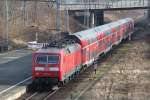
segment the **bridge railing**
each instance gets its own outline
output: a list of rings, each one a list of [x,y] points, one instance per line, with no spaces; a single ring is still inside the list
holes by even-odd
[[[94,3],[96,2],[91,3],[90,1],[88,4],[88,0],[87,1],[86,3],[81,2],[83,3],[78,2],[80,3],[73,3],[73,2],[69,4],[67,3],[62,3],[61,6],[61,10],[65,10],[66,9],[71,10],[75,10],[90,9],[100,9],[115,8],[126,8],[141,7],[148,7],[148,0],[120,0],[116,1],[108,0],[102,2]]]

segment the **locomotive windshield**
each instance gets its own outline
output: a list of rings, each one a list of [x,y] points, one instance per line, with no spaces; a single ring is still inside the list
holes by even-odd
[[[59,62],[59,56],[57,55],[41,55],[37,56],[36,62],[39,64],[58,64]]]
[[[59,63],[59,56],[54,55],[50,55],[49,57],[48,55],[48,63],[52,64],[56,64]]]
[[[46,64],[47,62],[47,56],[45,55],[42,56],[42,55],[38,56],[37,57],[36,62],[39,64]]]

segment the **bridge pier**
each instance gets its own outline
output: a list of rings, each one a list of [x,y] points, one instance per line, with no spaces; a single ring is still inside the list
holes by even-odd
[[[88,27],[92,27],[99,26],[104,24],[104,11],[102,10],[95,10],[97,11],[93,10],[88,11],[90,12],[78,11],[71,12],[73,11],[68,11],[68,15],[71,16],[72,16],[83,24]],[[79,13],[76,13],[77,12]]]
[[[104,11],[102,10],[98,10],[100,11],[96,11],[95,14],[95,26],[103,25],[104,23]]]
[[[91,11],[90,14],[91,23],[90,21],[91,25],[89,26],[93,27],[101,25],[105,24],[104,23],[104,11],[102,10],[99,10],[95,11]]]
[[[148,10],[148,19],[150,19],[150,7]]]

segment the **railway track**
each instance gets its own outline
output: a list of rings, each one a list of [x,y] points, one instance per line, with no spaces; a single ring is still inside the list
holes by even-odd
[[[18,99],[16,100],[47,100],[49,98],[61,88],[55,88],[57,89],[53,89],[48,91],[40,91],[34,92],[30,93],[32,92],[28,93],[27,93],[22,96]]]

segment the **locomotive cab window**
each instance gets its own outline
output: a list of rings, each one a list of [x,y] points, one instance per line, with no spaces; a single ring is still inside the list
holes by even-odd
[[[39,64],[48,64],[46,63],[53,64],[58,64],[59,62],[59,56],[57,55],[40,55],[38,56],[37,57],[36,62]]]
[[[59,56],[57,55],[49,55],[48,58],[48,63],[53,64],[58,64],[59,62]]]
[[[43,64],[47,63],[47,56],[45,55],[39,55],[41,56],[37,56],[36,62],[39,64]]]

